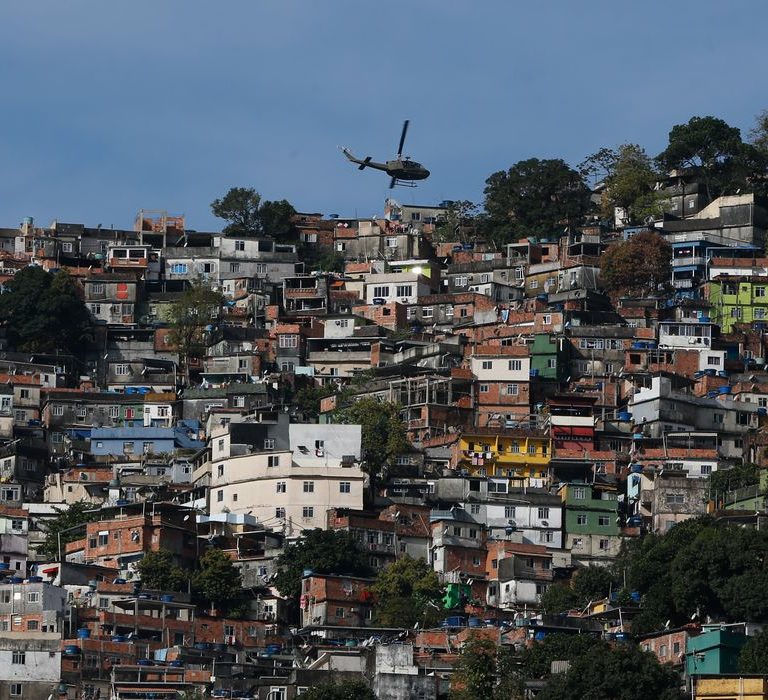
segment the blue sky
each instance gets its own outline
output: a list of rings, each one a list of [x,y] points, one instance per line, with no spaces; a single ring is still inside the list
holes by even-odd
[[[3,3],[0,13],[0,164],[0,226],[16,226],[25,215],[46,226],[53,219],[128,228],[140,207],[187,215],[187,227],[210,231],[222,225],[210,213],[209,203],[232,186],[254,186],[266,199],[288,199],[298,210],[368,217],[382,212],[388,181],[383,173],[357,171],[337,150],[338,144],[383,161],[394,154],[403,119],[412,120],[405,152],[426,165],[433,175],[417,189],[396,189],[395,196],[404,202],[435,203],[447,198],[480,201],[486,177],[522,159],[560,157],[574,165],[601,147],[636,141],[654,155],[664,147],[670,127],[695,115],[716,115],[747,132],[759,112],[768,108],[768,73],[764,56],[764,29],[768,24],[768,3],[748,0],[681,2],[470,0],[323,0],[29,0]]]

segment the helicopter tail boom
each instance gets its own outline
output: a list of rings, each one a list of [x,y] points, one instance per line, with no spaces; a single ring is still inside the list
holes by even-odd
[[[371,156],[368,156],[359,164],[358,169],[363,171],[371,160]]]

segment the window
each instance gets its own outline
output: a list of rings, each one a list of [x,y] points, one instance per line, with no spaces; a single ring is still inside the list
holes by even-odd
[[[313,493],[314,491],[314,482],[312,481],[304,481],[303,484],[303,492],[306,493]]]
[[[293,335],[281,334],[278,337],[278,344],[280,348],[298,348],[298,335],[292,334]]]
[[[287,483],[284,481],[280,481],[276,482],[276,492],[279,493],[286,493],[287,489]]]
[[[519,443],[515,442],[511,442],[513,443],[510,443],[509,448],[510,453],[517,454],[521,453],[520,452],[520,447]]]
[[[489,385],[487,384],[480,384],[479,387],[479,392],[482,393],[488,393],[489,391]]]
[[[13,519],[11,522],[11,529],[15,531],[19,531],[23,530],[23,523],[24,521],[20,519]]]
[[[470,507],[470,514],[475,515],[479,514],[480,512],[480,505],[478,504],[471,504]]]
[[[275,448],[275,439],[271,438],[265,438],[264,441],[264,450],[274,450]]]
[[[232,262],[231,264],[230,262],[230,272],[233,273],[239,273],[240,271],[240,263],[236,262]]]
[[[20,398],[23,399],[27,399],[30,397],[30,393],[28,389],[21,389],[20,392]]]
[[[463,287],[467,285],[468,283],[468,278],[465,276],[456,276],[454,279],[454,286],[459,287]]]
[[[489,360],[484,360],[483,362],[482,360],[481,368],[484,370],[492,370],[493,368],[493,361]]]
[[[529,285],[530,289],[535,289],[539,287],[539,283],[538,279],[531,279]]]
[[[187,274],[188,267],[186,263],[172,263],[171,266],[171,274]]]
[[[544,314],[542,318],[542,320],[543,324],[548,325],[552,323],[552,318],[551,314]]]
[[[600,539],[598,545],[600,550],[605,551],[609,549],[609,547],[610,543],[608,539]]]
[[[396,297],[407,297],[412,295],[412,289],[413,289],[412,285],[396,285]]]
[[[504,517],[508,519],[514,519],[515,517],[516,510],[515,506],[505,506],[504,513]]]
[[[677,656],[680,652],[681,647],[679,642],[674,642],[673,645],[673,653]]]
[[[12,664],[21,665],[26,664],[26,657],[25,652],[21,651],[13,651],[12,658]]]
[[[343,481],[339,483],[339,492],[342,493],[351,493],[351,482],[347,481]]]
[[[22,696],[22,683],[15,682],[10,684],[10,696],[17,697]]]
[[[314,516],[314,508],[312,507],[305,506],[302,510],[302,517],[306,519],[313,518]]]
[[[345,614],[344,608],[340,607],[337,607],[335,613],[335,617],[344,619],[344,612]]]
[[[712,465],[701,465],[701,475],[704,476],[710,475],[712,472]]]
[[[683,504],[685,500],[684,494],[680,493],[675,494],[669,493],[666,496],[666,502],[668,505]]]
[[[98,534],[98,547],[105,546],[108,544],[109,536],[109,531],[100,531]]]
[[[766,295],[766,287],[762,286],[756,286],[755,289],[755,297],[765,297]]]
[[[539,507],[538,510],[538,519],[548,519],[550,516],[550,509],[547,507]]]
[[[373,297],[389,297],[389,286],[375,286],[373,289]]]
[[[40,601],[40,593],[38,592],[29,592],[27,595],[27,601],[30,603],[39,603]]]
[[[587,498],[586,488],[582,487],[572,487],[572,498],[579,500],[583,500]]]
[[[423,307],[422,312],[422,318],[432,318],[434,314],[434,312],[433,307],[429,306],[431,307]]]
[[[528,455],[531,456],[535,456],[536,454],[536,444],[531,442],[528,446]]]
[[[724,415],[725,414],[716,412],[714,413],[713,414],[713,423],[722,425],[724,422]]]
[[[663,644],[659,646],[659,656],[663,658],[667,656],[667,646]]]
[[[609,516],[598,516],[598,525],[601,526],[608,526],[610,521],[610,520]]]
[[[508,363],[508,369],[512,371],[520,371],[522,368],[522,361],[520,360],[509,360]]]
[[[388,237],[384,240],[386,240],[386,247],[391,248],[399,247],[398,246],[398,241],[397,237]]]
[[[285,508],[281,507],[277,507],[275,510],[275,518],[280,519],[284,519],[285,517]]]
[[[217,467],[217,476],[219,477],[223,477],[224,475],[224,468],[225,468],[224,464],[219,464]]]
[[[217,492],[217,502],[222,502],[224,499],[224,493],[223,489]]]
[[[236,240],[234,243],[234,247],[236,251],[241,251],[239,252],[245,251],[245,241],[243,240]]]
[[[519,393],[519,388],[517,384],[507,384],[505,388],[505,393],[508,395],[517,396]]]
[[[268,458],[268,467],[278,467],[279,465],[279,455],[270,455]]]
[[[578,514],[576,519],[577,525],[586,525],[588,519],[586,514]]]

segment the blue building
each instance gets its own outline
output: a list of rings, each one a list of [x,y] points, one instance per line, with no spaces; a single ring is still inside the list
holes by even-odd
[[[181,421],[176,427],[168,428],[139,426],[135,427],[116,427],[92,428],[90,437],[92,455],[125,456],[147,454],[173,453],[179,450],[201,450],[206,444],[197,438],[199,426],[198,421]]]

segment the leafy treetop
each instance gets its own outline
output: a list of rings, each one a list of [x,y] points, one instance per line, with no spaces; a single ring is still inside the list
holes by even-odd
[[[485,195],[485,214],[481,222],[481,233],[499,246],[526,236],[559,237],[567,227],[579,224],[589,207],[589,191],[584,182],[581,175],[560,159],[542,160],[534,158],[516,163],[507,170],[494,173],[486,180]]]
[[[297,600],[301,593],[301,583],[304,570],[310,569],[317,573],[334,573],[355,576],[369,576],[372,572],[366,555],[359,547],[358,543],[348,532],[339,530],[323,530],[317,528],[304,531],[301,539],[294,543],[289,544],[279,556],[276,562],[277,575],[275,579],[275,585],[282,595]]]
[[[261,195],[254,188],[233,187],[223,197],[212,202],[211,208],[214,215],[229,222],[223,230],[225,234],[243,236],[263,236],[279,239],[286,239],[293,236],[295,229],[293,221],[296,212],[292,205],[285,200],[271,201],[262,201]]]
[[[407,555],[399,557],[396,562],[379,572],[373,591],[376,596],[375,616],[379,623],[386,626],[396,626],[411,627],[417,623],[426,628],[433,627],[440,618],[441,608],[439,603],[442,591],[438,575],[424,559],[414,559]]]
[[[50,273],[37,266],[29,266],[17,272],[6,284],[4,292],[0,297],[0,321],[5,325],[9,343],[21,351],[44,352],[59,350],[80,356],[94,335],[91,319],[74,280],[64,271]]]

